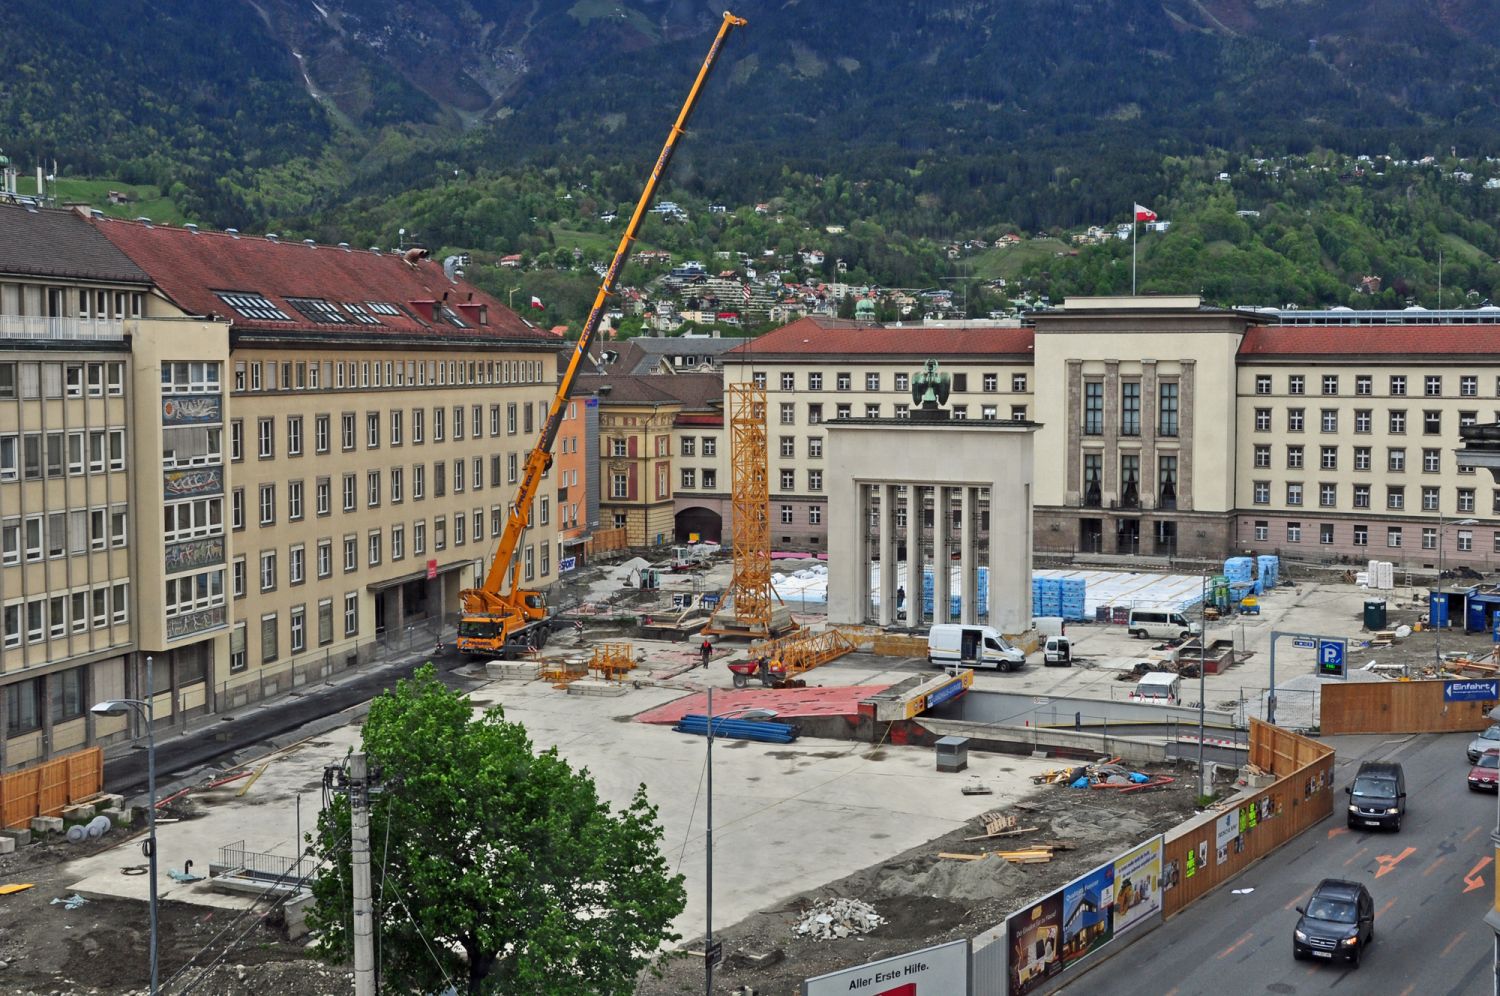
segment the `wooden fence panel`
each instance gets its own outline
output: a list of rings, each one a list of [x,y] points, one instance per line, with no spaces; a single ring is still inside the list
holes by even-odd
[[[102,748],[94,747],[61,756],[36,766],[0,776],[0,826],[7,828],[25,826],[33,817],[58,814],[68,805],[102,792]]]
[[[1163,914],[1169,917],[1301,833],[1332,814],[1334,807],[1333,777],[1334,751],[1321,743],[1257,721],[1252,721],[1251,760],[1258,766],[1279,776],[1276,781],[1262,790],[1237,800],[1235,807],[1224,812],[1211,812],[1167,834],[1163,843]]]
[[[1490,723],[1487,714],[1497,704],[1493,701],[1445,702],[1443,689],[1447,682],[1442,680],[1420,680],[1347,683],[1328,683],[1321,689],[1320,728],[1323,734],[1468,732],[1483,730]]]

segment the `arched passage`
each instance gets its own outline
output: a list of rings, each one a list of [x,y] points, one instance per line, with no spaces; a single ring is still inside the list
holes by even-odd
[[[720,513],[704,507],[691,507],[678,512],[675,517],[675,534],[677,542],[691,542],[695,533],[697,542],[722,542],[722,518]]]

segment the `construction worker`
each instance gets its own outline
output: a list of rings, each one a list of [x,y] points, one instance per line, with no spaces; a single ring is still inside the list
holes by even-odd
[[[712,651],[712,644],[709,638],[705,637],[701,644],[700,649],[702,660],[702,666],[707,667]]]

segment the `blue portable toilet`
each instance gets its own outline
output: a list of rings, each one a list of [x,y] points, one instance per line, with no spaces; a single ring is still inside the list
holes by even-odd
[[[1449,627],[1449,606],[1447,593],[1443,591],[1435,591],[1430,593],[1429,615],[1430,626],[1445,628]]]

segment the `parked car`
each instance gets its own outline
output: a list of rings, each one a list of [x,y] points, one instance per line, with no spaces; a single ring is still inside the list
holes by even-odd
[[[1477,763],[1485,752],[1491,749],[1500,748],[1500,724],[1493,724],[1482,733],[1470,742],[1467,748],[1467,755],[1471,764]]]
[[[1468,785],[1471,791],[1500,791],[1500,747],[1490,747],[1479,759],[1468,775]]]
[[[1358,967],[1364,950],[1374,939],[1374,919],[1373,898],[1362,883],[1326,878],[1317,885],[1305,906],[1295,907],[1300,917],[1294,929],[1293,955],[1296,960],[1312,957],[1322,959],[1347,959],[1353,967]]]
[[[1360,767],[1351,786],[1345,788],[1350,798],[1347,817],[1348,827],[1388,827],[1399,832],[1406,810],[1406,794],[1403,769],[1399,763],[1387,762],[1363,762]]]

